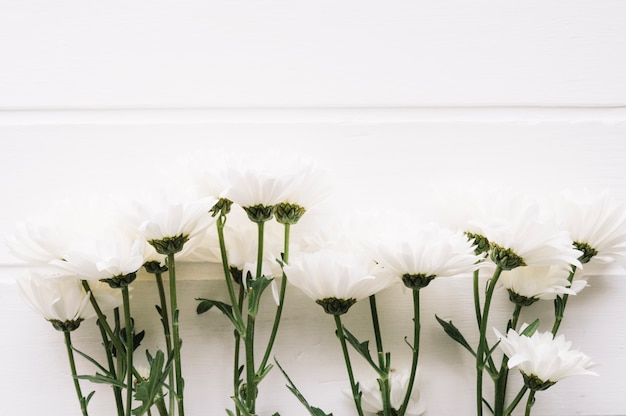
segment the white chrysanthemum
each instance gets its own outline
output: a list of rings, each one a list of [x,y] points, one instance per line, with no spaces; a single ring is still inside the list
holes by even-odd
[[[423,287],[436,277],[446,277],[474,271],[478,267],[482,256],[475,255],[473,243],[469,241],[466,235],[459,231],[455,232],[432,223],[415,229],[394,241],[383,242],[376,245],[375,259],[379,264],[399,278],[409,287],[414,288]],[[413,281],[417,278],[421,283]]]
[[[76,240],[84,237],[86,233],[98,233],[110,225],[104,220],[110,216],[110,212],[116,210],[113,201],[99,198],[93,198],[86,200],[69,201],[65,200],[54,203],[47,211],[24,222],[17,223],[15,233],[6,237],[6,243],[12,253],[17,257],[29,263],[42,265],[54,260],[60,260],[64,258],[67,250]]]
[[[222,196],[231,200],[244,208],[258,206],[270,207],[285,200],[292,192],[293,187],[304,179],[299,175],[303,172],[300,164],[301,158],[290,155],[273,152],[253,155],[246,155],[235,161],[226,169],[225,179],[231,186]]]
[[[66,253],[63,260],[55,260],[50,263],[61,269],[76,275],[81,279],[88,280],[100,280],[129,275],[137,272],[144,265],[145,240],[132,238],[131,236],[120,233],[113,233],[103,236],[96,236],[83,242],[77,241]]]
[[[309,159],[298,159],[292,160],[293,165],[289,170],[295,174],[294,182],[286,189],[281,203],[295,204],[308,210],[313,207],[329,195],[332,189],[332,182],[330,172],[319,168]]]
[[[366,257],[358,256],[353,254],[326,250],[312,253],[301,253],[291,258],[289,264],[284,266],[284,271],[290,282],[301,290],[310,298],[317,301],[332,299],[355,302],[361,299],[366,298],[386,288],[391,284],[392,280],[388,274],[378,273],[381,269]]]
[[[183,242],[191,241],[190,245],[194,244],[194,238],[205,230],[213,222],[209,211],[218,200],[212,197],[198,198],[193,192],[175,191],[168,191],[136,205],[136,217],[141,222],[139,227],[145,239],[150,242],[158,242],[168,239],[182,238]]]
[[[481,234],[487,238],[491,245],[491,259],[505,271],[520,266],[559,266],[567,268],[571,265],[581,266],[578,257],[582,253],[574,248],[569,232],[559,227],[556,221],[541,216],[539,206],[535,201],[519,201],[511,200],[511,203],[497,215],[478,224],[482,230]]]
[[[609,263],[616,260],[626,267],[626,209],[623,203],[618,202],[608,191],[595,194],[586,189],[578,193],[564,192],[555,204],[557,214],[571,234],[572,239],[578,247],[584,251],[588,251],[583,258],[583,263],[589,260],[603,264]]]
[[[60,276],[53,277],[32,271],[28,274],[16,280],[23,298],[30,307],[36,312],[49,321],[70,322],[78,322],[96,315],[89,306],[89,294],[85,292],[79,280]]]
[[[598,375],[588,369],[594,365],[589,357],[578,350],[571,350],[571,342],[567,342],[562,334],[554,338],[551,332],[536,332],[531,336],[521,335],[511,328],[505,337],[494,329],[496,335],[501,341],[499,346],[509,358],[508,364],[509,368],[518,367],[524,376],[526,385],[533,390],[542,390],[567,377],[575,375]],[[522,325],[520,333],[528,326]]]
[[[382,414],[383,408],[383,403],[382,396],[378,382],[374,378],[370,378],[369,381],[360,385],[362,393],[362,409],[367,415],[376,416]],[[397,411],[401,408],[409,381],[410,376],[408,371],[396,371],[392,370],[389,375],[390,387],[390,400],[392,408]],[[426,410],[426,406],[420,399],[419,391],[414,386],[413,392],[409,400],[405,414],[407,416],[418,416],[423,414]],[[351,391],[348,395],[352,396]]]
[[[530,303],[535,300],[554,300],[557,295],[567,294],[574,295],[586,288],[587,282],[583,280],[577,280],[572,283],[571,288],[568,278],[570,272],[566,269],[560,267],[550,266],[526,266],[524,267],[519,267],[509,271],[503,271],[498,281],[501,286],[513,293],[520,302],[526,301]]]
[[[217,199],[230,187],[225,174],[227,168],[235,158],[236,154],[229,154],[221,150],[213,150],[210,152],[196,152],[177,159],[174,169],[166,173],[166,180],[171,181],[174,186],[185,189],[194,189],[200,198],[209,197]]]

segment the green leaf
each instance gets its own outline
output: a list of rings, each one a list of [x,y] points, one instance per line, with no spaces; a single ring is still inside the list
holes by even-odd
[[[451,337],[455,341],[465,348],[467,350],[474,356],[476,356],[476,352],[472,348],[458,329],[454,325],[451,321],[447,322],[441,319],[435,314],[436,319],[443,328],[447,335]]]
[[[236,397],[232,397],[238,410],[241,412],[242,416],[256,416],[256,415],[250,412],[247,407],[240,399]]]
[[[94,383],[101,384],[108,384],[115,387],[126,388],[126,384],[112,377],[98,373],[92,376],[90,375],[79,375],[75,377],[78,379],[82,379],[87,380]]]
[[[370,353],[369,348],[369,341],[360,342],[352,333],[347,330],[344,325],[343,329],[345,336],[345,338],[348,342],[372,367],[381,377],[385,375],[384,369],[381,369],[373,360]],[[339,336],[339,335],[336,331],[336,335]]]
[[[262,276],[249,282],[248,292],[249,296],[248,301],[248,315],[252,317],[256,317],[259,307],[262,294],[265,290],[272,282],[273,278],[268,279],[264,276]]]
[[[275,359],[276,364],[288,382],[287,388],[291,391],[294,395],[308,411],[311,416],[333,416],[333,413],[327,414],[322,410],[318,408],[310,406],[310,405],[289,377],[285,371],[280,365],[278,361]]]
[[[520,334],[521,335],[529,337],[533,335],[535,333],[539,326],[539,319],[537,319],[534,321],[523,330]]]
[[[269,364],[271,365],[267,365],[264,369],[261,369],[256,373],[255,378],[255,384],[257,384],[258,385],[269,372],[273,367],[273,365]]]
[[[163,392],[163,387],[165,387],[170,368],[172,364],[173,356],[166,363],[163,351],[159,350],[153,358],[146,350],[146,354],[150,368],[150,373],[147,380],[139,380],[135,389],[134,399],[143,403],[139,406],[131,411],[134,416],[140,416],[146,413],[156,402],[164,397]]]
[[[109,371],[103,366],[100,364],[94,359],[88,355],[73,347],[72,348],[73,350],[87,360],[93,364],[99,369],[106,374],[110,375]]]
[[[214,306],[227,316],[232,323],[239,334],[243,337],[245,334],[245,325],[241,321],[237,319],[233,312],[232,306],[220,301],[206,299],[200,298],[196,298],[200,302],[198,305],[196,310],[199,315],[208,311]]]

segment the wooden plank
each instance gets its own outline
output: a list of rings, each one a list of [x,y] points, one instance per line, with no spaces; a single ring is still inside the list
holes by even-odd
[[[626,5],[622,0],[580,1],[471,2],[359,1],[318,1],[314,2],[195,0],[185,2],[117,1],[95,4],[69,0],[50,2],[38,0],[25,3],[5,2],[0,7],[0,108],[26,108],[233,107],[353,106],[546,105],[585,106],[624,105],[626,101],[626,59],[621,51],[626,50],[626,27],[623,23]]]

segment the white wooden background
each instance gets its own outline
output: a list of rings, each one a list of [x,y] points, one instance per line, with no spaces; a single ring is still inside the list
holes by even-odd
[[[235,150],[288,149],[311,155],[336,172],[338,190],[334,198],[343,210],[393,205],[408,207],[426,203],[426,186],[478,180],[549,193],[568,187],[611,188],[619,199],[626,200],[626,26],[624,1],[425,2],[407,1],[145,1],[4,1],[0,4],[0,233],[12,232],[14,223],[62,198],[109,192],[129,197],[152,178],[155,165],[163,166],[176,156],[218,148]],[[623,271],[593,278],[591,286],[571,302],[561,331],[598,363],[599,377],[569,378],[539,396],[534,415],[626,415],[626,323],[623,315],[626,292]],[[78,414],[61,336],[23,304],[11,282],[21,266],[4,247],[0,251],[0,356],[4,358],[0,380],[0,414],[21,416]],[[432,317],[435,313],[453,321],[475,340],[469,280],[463,279],[434,282],[424,293],[420,391],[431,416],[473,414],[473,366],[467,354],[447,339]],[[216,268],[207,264],[182,265],[184,361],[189,415],[220,415],[229,404],[230,355],[230,326],[218,313],[196,317],[195,296],[226,296]],[[275,354],[313,404],[343,416],[354,415],[351,404],[340,391],[348,386],[331,318],[293,289]],[[383,324],[396,367],[409,364],[403,337],[411,333],[409,298],[394,288],[384,293]],[[274,370],[262,385],[260,414],[304,415],[303,409],[284,387],[282,376]],[[347,317],[347,325],[367,337],[366,306],[359,304]],[[111,415],[108,390],[100,388],[91,405],[91,416]],[[77,345],[90,352],[98,349],[98,334],[86,324],[77,335]],[[151,302],[137,315],[138,325],[159,333]],[[502,327],[509,312],[507,299],[497,299],[492,322]],[[137,296],[155,296],[154,288],[143,279],[134,286]],[[268,325],[272,304],[268,298],[259,326]],[[529,312],[550,316],[550,304],[532,307]],[[161,342],[149,336],[145,343],[148,348]]]

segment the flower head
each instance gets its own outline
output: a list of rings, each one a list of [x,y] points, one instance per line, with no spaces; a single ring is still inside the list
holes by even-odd
[[[403,280],[404,285],[415,290],[425,286],[436,277],[448,277],[475,270],[482,257],[475,254],[475,247],[461,231],[455,232],[432,223],[415,229],[403,236],[398,236],[397,240],[391,240],[376,245],[376,252],[375,259],[382,266]]]
[[[594,194],[586,189],[578,193],[564,192],[555,204],[557,214],[564,222],[565,228],[569,230],[575,246],[584,253],[580,259],[583,264],[592,261],[604,264],[612,262],[616,260],[626,267],[626,207],[612,197],[608,191]]]
[[[574,295],[580,292],[586,285],[586,281],[582,280],[576,280],[570,285],[568,278],[570,272],[566,269],[554,266],[527,266],[523,267],[519,267],[509,271],[503,271],[498,281],[500,285],[509,291],[510,299],[515,303],[525,306],[532,304],[537,300],[554,300],[557,295],[567,294]]]
[[[553,265],[568,268],[572,265],[581,266],[578,258],[581,254],[574,246],[568,231],[564,230],[552,219],[542,216],[538,204],[533,200],[521,199],[512,199],[501,207],[499,214],[480,223],[482,234],[487,238],[491,245],[490,259],[504,270],[510,270],[522,266],[549,266]]]
[[[496,335],[501,341],[499,345],[502,350],[509,358],[508,368],[518,367],[524,378],[526,386],[533,390],[544,390],[561,380],[567,377],[575,375],[598,375],[588,369],[594,365],[589,357],[578,350],[571,350],[571,342],[566,342],[563,334],[554,338],[551,332],[536,332],[531,336],[518,334],[514,329],[510,329],[505,337],[494,329]],[[522,325],[521,332],[525,329],[527,325]]]
[[[378,382],[371,377],[369,381],[360,385],[362,393],[362,408],[367,415],[375,416],[381,415],[384,409],[382,396]],[[408,371],[396,371],[392,369],[389,374],[390,394],[390,403],[393,410],[397,411],[401,408],[408,385],[410,377]],[[426,411],[426,406],[420,399],[418,389],[414,389],[411,397],[409,400],[405,414],[407,416],[418,416],[422,414]]]
[[[82,320],[92,317],[96,314],[88,307],[90,294],[85,292],[79,280],[62,276],[53,276],[33,271],[17,280],[21,295],[27,304],[35,311],[47,320],[51,322],[56,329],[64,331],[70,331],[77,328]]]
[[[137,221],[141,221],[139,227],[145,239],[156,249],[157,253],[165,255],[182,251],[185,244],[191,240],[189,245],[193,246],[200,238],[195,238],[203,233],[212,222],[212,218],[209,211],[218,200],[213,197],[198,197],[194,192],[178,191],[171,191],[162,193],[137,205],[135,214]]]
[[[348,253],[325,250],[312,253],[302,253],[292,258],[288,265],[284,265],[284,271],[290,282],[323,307],[327,313],[340,314],[347,312],[348,308],[357,301],[376,293],[389,286],[392,282],[388,274],[380,273],[380,268],[367,258]]]

